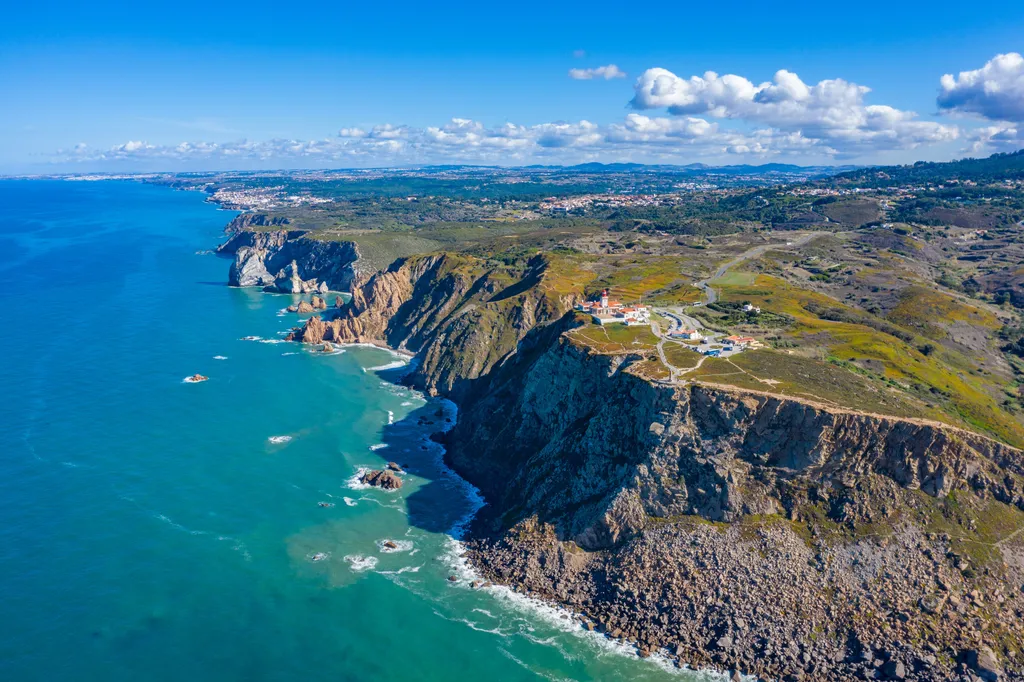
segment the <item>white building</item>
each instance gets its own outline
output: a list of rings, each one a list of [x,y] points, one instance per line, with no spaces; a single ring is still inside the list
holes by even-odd
[[[628,306],[609,298],[609,293],[606,288],[602,292],[599,301],[586,301],[577,305],[577,309],[591,314],[594,323],[604,325],[618,323],[634,326],[646,325],[650,323],[649,309],[643,305]]]

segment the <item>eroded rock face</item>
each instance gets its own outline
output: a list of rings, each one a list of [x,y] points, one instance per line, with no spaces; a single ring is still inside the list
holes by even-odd
[[[506,273],[497,278],[483,261],[461,255],[441,254],[402,259],[353,287],[351,301],[343,304],[327,319],[310,320],[294,338],[307,343],[319,343],[323,341],[385,343],[391,347],[417,352],[422,360],[409,377],[414,386],[435,395],[440,393],[457,398],[468,381],[480,377],[510,354],[515,353],[534,328],[560,318],[572,306],[573,299],[560,300],[545,295],[534,286],[543,276],[547,263],[538,258],[521,273],[521,280],[510,285]]]
[[[364,473],[360,478],[360,482],[369,485],[387,490],[395,490],[401,488],[403,483],[400,477],[390,470],[371,470]]]
[[[1024,494],[1014,478],[1024,476],[1024,459],[1018,450],[975,434],[937,424],[831,410],[786,398],[694,385],[683,387],[655,385],[627,371],[628,359],[593,354],[563,339],[528,366],[508,364],[462,412],[452,436],[450,456],[457,468],[496,502],[496,510],[520,508],[555,523],[567,538],[588,549],[609,547],[646,527],[648,519],[694,514],[710,521],[730,522],[752,514],[786,514],[805,503],[828,498],[832,513],[841,521],[872,522],[885,489],[918,490],[936,498],[960,486],[1024,509]],[[869,474],[878,478],[871,491],[859,490],[850,482],[864,481]],[[505,414],[502,420],[487,419],[486,414]]]
[[[304,231],[253,231],[243,230],[233,234],[217,251],[220,255],[234,255],[234,261],[229,272],[229,284],[233,286],[258,286],[286,293],[325,293],[330,290],[346,291],[356,275],[357,252],[354,243],[321,241],[310,237]]]
[[[698,385],[679,387],[654,384],[629,372],[630,359],[593,354],[561,337],[542,354],[508,360],[462,402],[457,425],[448,438],[448,458],[455,469],[481,489],[489,501],[471,534],[472,558],[489,578],[577,608],[592,626],[649,652],[668,647],[684,663],[738,668],[772,679],[799,674],[806,680],[889,679],[956,679],[952,662],[968,649],[978,652],[966,663],[976,671],[1005,669],[1004,653],[982,652],[981,643],[1024,640],[1024,548],[1001,546],[1006,564],[989,564],[986,574],[952,548],[950,537],[927,532],[917,525],[921,512],[953,491],[959,503],[978,509],[1000,502],[1024,510],[1024,453],[976,434],[935,423],[857,414],[781,397]],[[842,541],[816,535],[821,529],[842,535]],[[983,629],[970,625],[976,617],[990,624]]]
[[[231,268],[229,275],[229,283],[233,286],[247,287],[256,286],[267,286],[275,280],[266,269],[265,262],[267,251],[243,246],[236,254],[236,259]]]

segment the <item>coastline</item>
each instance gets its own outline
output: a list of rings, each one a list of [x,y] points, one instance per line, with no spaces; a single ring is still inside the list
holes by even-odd
[[[320,318],[293,338],[313,344],[329,339],[386,339],[420,349],[424,365],[402,385],[468,402],[456,435],[441,439],[440,463],[477,498],[474,509],[450,528],[452,567],[462,586],[477,587],[488,576],[495,594],[554,617],[562,628],[669,667],[720,676],[737,669],[766,678],[802,675],[829,681],[899,669],[950,674],[959,661],[938,660],[904,635],[939,620],[917,615],[924,576],[962,567],[948,536],[896,528],[896,543],[876,546],[855,525],[875,523],[887,504],[920,506],[918,493],[936,498],[956,484],[981,494],[1003,485],[997,475],[1020,457],[989,438],[934,422],[836,409],[787,396],[694,383],[684,389],[657,385],[628,371],[627,358],[592,352],[566,341],[554,316],[526,294],[477,326],[452,312],[477,307],[475,274],[457,257],[442,253],[402,261],[360,285],[357,304],[335,317],[329,337]],[[837,496],[852,513],[846,546],[816,543],[815,503]],[[950,620],[925,642],[968,656],[985,642],[965,640]],[[534,313],[516,344],[494,347],[495,330],[516,319],[527,304]],[[483,490],[490,490],[496,514],[516,525],[469,533],[484,507]],[[869,590],[864,559],[871,555],[891,573],[880,590]],[[942,589],[972,592],[974,573],[945,576]],[[889,622],[898,612],[884,606],[892,601],[914,614]],[[379,341],[358,344],[402,352]],[[673,575],[665,578],[655,567],[673,566]],[[1012,485],[997,499],[1014,501]],[[834,604],[827,596],[835,590],[844,597]],[[785,585],[765,582],[785,574]],[[866,612],[867,624],[850,624]],[[763,610],[786,605],[774,615]]]

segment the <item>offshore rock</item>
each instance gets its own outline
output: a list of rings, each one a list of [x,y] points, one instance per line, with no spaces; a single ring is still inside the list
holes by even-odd
[[[402,487],[403,483],[401,479],[393,472],[386,470],[371,470],[364,473],[359,479],[362,483],[387,490],[396,490]]]

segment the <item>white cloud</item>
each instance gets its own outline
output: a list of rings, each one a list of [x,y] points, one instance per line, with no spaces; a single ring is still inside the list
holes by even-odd
[[[968,133],[968,139],[971,143],[967,150],[972,153],[983,153],[993,151],[1014,151],[1024,148],[1024,124],[1008,124],[1004,123],[991,126],[980,127]]]
[[[784,157],[825,160],[850,154],[853,149],[899,148],[908,144],[901,136],[905,127],[918,125],[912,113],[881,105],[861,106],[855,115],[812,116],[791,103],[816,96],[796,78],[781,77],[752,96],[741,80],[703,79],[715,94],[694,98],[691,94],[652,88],[652,96],[674,98],[668,108],[678,115],[653,116],[632,112],[619,122],[603,125],[586,120],[547,122],[526,126],[508,122],[492,127],[468,118],[453,118],[441,126],[416,127],[383,123],[369,128],[342,127],[335,137],[317,140],[280,139],[226,142],[190,141],[172,145],[154,145],[135,140],[103,150],[81,145],[55,153],[54,160],[102,163],[132,162],[150,167],[325,166],[360,166],[455,162],[513,165],[533,162],[568,163],[584,160],[651,160],[684,163],[700,158],[755,160]],[[746,130],[730,128],[710,118],[681,112],[701,109],[712,117],[727,118],[743,106],[769,107],[768,113],[748,117],[766,123]],[[814,87],[833,93],[816,95],[832,102],[858,100],[854,85]],[[986,135],[972,138],[976,144],[1000,144],[1017,135],[1016,131],[992,128]]]
[[[980,69],[960,72],[955,78],[952,74],[943,75],[940,81],[940,93],[937,100],[940,110],[957,113],[977,115],[990,120],[1024,123],[1024,58],[1019,52],[996,55]]]
[[[174,145],[152,145],[135,141],[102,150],[82,147],[56,153],[54,161],[123,162],[153,165],[226,166],[256,163],[306,165],[382,165],[428,163],[449,161],[503,164],[527,163],[532,161],[561,162],[601,159],[621,160],[652,159],[683,163],[699,157],[738,155],[759,158],[797,153],[828,155],[832,151],[796,134],[781,134],[767,129],[748,133],[720,129],[720,125],[698,117],[652,117],[630,112],[622,122],[604,126],[589,121],[544,123],[528,126],[505,123],[491,128],[471,119],[455,118],[441,126],[421,128],[383,124],[370,129],[342,128],[335,138],[308,141],[283,139],[221,143],[209,142],[184,142]]]
[[[577,68],[570,69],[568,73],[571,78],[578,80],[602,79],[609,80],[619,78],[624,78],[627,74],[621,70],[613,63],[608,65],[585,69]]]
[[[823,80],[813,85],[806,84],[793,72],[779,70],[772,81],[757,85],[742,76],[729,74],[721,76],[713,72],[684,79],[663,68],[652,68],[643,73],[634,85],[635,95],[630,105],[637,110],[664,108],[676,116],[704,115],[770,126],[772,138],[785,139],[785,134],[795,134],[839,156],[853,156],[873,151],[914,148],[918,146],[954,140],[960,133],[956,126],[918,120],[915,113],[883,105],[866,105],[864,99],[871,89],[840,79]]]

